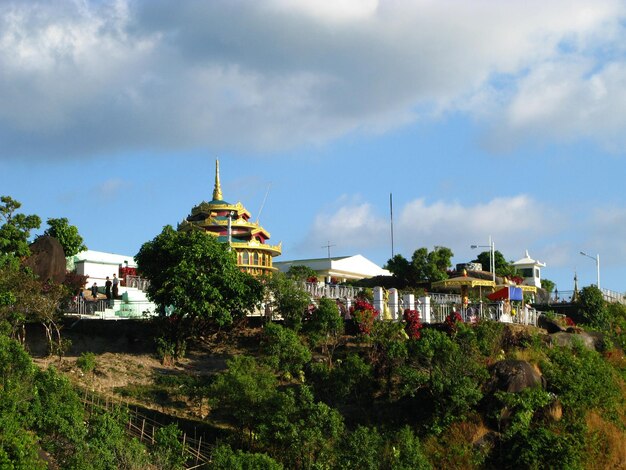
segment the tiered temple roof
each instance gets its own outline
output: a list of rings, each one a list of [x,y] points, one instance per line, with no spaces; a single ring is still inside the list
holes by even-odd
[[[210,202],[203,201],[192,209],[191,214],[178,226],[178,230],[184,231],[198,229],[216,237],[219,241],[230,244],[237,255],[237,264],[244,270],[254,275],[263,275],[277,270],[273,265],[273,257],[281,255],[282,249],[281,242],[277,245],[270,245],[266,243],[271,235],[257,222],[250,221],[251,213],[239,202],[233,204],[226,202],[223,197],[220,181],[219,168],[219,161],[216,159],[216,170],[213,197]]]

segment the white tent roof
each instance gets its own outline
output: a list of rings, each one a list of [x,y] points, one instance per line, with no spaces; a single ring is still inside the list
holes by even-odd
[[[351,279],[358,279],[369,278],[377,276],[389,276],[392,274],[387,270],[382,268],[362,255],[358,254],[353,256],[336,257],[326,258],[306,259],[274,262],[274,266],[278,268],[281,272],[287,272],[291,266],[304,265],[314,270],[319,273],[323,273],[332,276],[343,277]]]
[[[525,253],[525,257],[513,263],[514,266],[531,266],[544,267],[547,265],[546,264],[533,259],[529,256],[528,250],[526,250]]]

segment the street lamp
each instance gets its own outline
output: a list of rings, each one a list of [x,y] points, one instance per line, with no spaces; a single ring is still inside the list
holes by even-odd
[[[584,256],[594,260],[596,264],[597,274],[597,286],[599,290],[600,288],[600,261],[599,254],[598,254],[594,257],[589,255],[586,253],[580,250],[580,254]]]
[[[489,245],[471,245],[472,250],[473,249],[486,247],[490,249],[490,270],[492,273],[492,279],[495,283],[496,279],[495,268],[495,248],[494,243],[492,240],[491,236],[489,236]]]

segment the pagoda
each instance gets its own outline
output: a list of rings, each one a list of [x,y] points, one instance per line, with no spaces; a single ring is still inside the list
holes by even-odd
[[[243,270],[255,276],[260,276],[277,271],[277,268],[273,267],[273,257],[281,255],[282,249],[282,244],[270,245],[266,243],[271,235],[257,222],[250,221],[251,213],[239,202],[232,204],[226,202],[223,198],[220,182],[219,167],[219,160],[216,160],[215,182],[212,200],[208,202],[203,201],[192,209],[191,214],[177,226],[179,231],[202,230],[208,235],[216,237],[220,242],[227,243],[236,253],[238,266]]]

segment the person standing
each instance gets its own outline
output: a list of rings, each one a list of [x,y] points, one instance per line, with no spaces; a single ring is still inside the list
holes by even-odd
[[[108,276],[106,277],[105,288],[105,293],[107,300],[107,304],[110,308],[111,304],[111,291],[112,283]]]
[[[115,300],[118,296],[118,289],[119,279],[118,279],[116,274],[113,274],[112,289],[113,300],[114,298]]]
[[[94,300],[96,300],[98,295],[98,289],[97,284],[98,283],[94,282],[91,288],[91,293]]]

